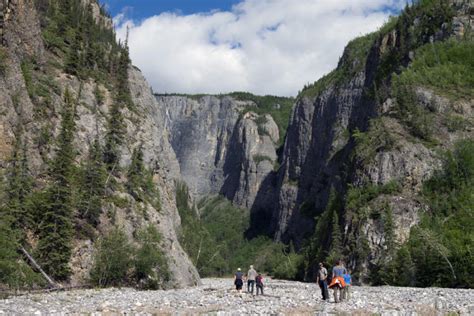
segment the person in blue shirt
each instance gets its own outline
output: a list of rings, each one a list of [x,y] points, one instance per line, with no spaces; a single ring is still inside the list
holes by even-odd
[[[348,271],[345,272],[347,273],[343,275],[345,286],[342,290],[342,296],[343,300],[348,300],[350,297],[350,288],[352,284],[352,281],[351,276]]]
[[[339,303],[343,298],[342,294],[342,290],[345,286],[344,278],[343,275],[348,273],[347,272],[346,268],[342,265],[342,260],[337,260],[336,264],[332,269],[332,280],[331,284],[334,291],[334,297],[335,303]]]

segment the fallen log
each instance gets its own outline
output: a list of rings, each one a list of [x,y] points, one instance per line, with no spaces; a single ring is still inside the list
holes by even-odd
[[[38,270],[53,288],[59,288],[58,284],[50,277],[48,276],[35,260],[24,248],[25,247],[21,247],[20,249],[24,255],[25,255],[34,267],[34,268]]]

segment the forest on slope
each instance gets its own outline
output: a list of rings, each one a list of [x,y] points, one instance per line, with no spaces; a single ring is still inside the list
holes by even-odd
[[[172,183],[166,180],[168,175],[158,167],[166,157],[167,143],[161,141],[161,130],[149,113],[153,98],[150,88],[139,72],[131,66],[127,44],[116,40],[111,19],[97,1],[64,0],[5,2],[2,25],[3,44],[0,48],[1,128],[3,133],[0,188],[0,245],[0,284],[11,289],[66,285],[122,286],[129,285],[145,288],[178,287],[199,282],[199,277],[178,244],[170,250],[170,244],[176,241],[176,208],[169,200],[174,198]],[[25,254],[32,256],[55,284],[47,284]]]

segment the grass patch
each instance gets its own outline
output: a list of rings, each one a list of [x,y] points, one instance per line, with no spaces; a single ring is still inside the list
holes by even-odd
[[[263,161],[266,161],[264,160],[271,162],[269,163],[273,163],[273,161],[269,156],[263,155],[258,155],[258,154],[253,156],[253,160],[256,164],[257,165]]]

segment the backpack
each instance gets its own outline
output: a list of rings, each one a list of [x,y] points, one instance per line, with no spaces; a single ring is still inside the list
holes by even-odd
[[[351,279],[351,275],[348,273],[344,274],[343,275],[344,281],[346,284],[347,285],[351,285],[352,281]]]
[[[263,285],[263,277],[261,276],[257,276],[256,279],[256,283],[259,285]]]

